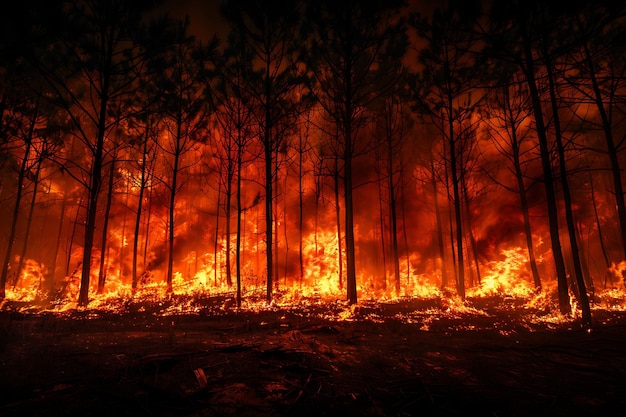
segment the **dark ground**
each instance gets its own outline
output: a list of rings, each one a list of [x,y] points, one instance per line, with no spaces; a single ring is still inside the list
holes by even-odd
[[[411,323],[397,314],[415,311],[415,300],[397,304],[361,306],[351,312],[352,322],[321,318],[320,307],[302,309],[214,313],[211,308],[192,314],[163,316],[150,309],[131,308],[123,313],[77,311],[67,314],[21,313],[6,306],[0,313],[0,416],[21,416],[339,416],[626,416],[626,313],[594,312],[595,326],[591,333],[577,328],[575,320],[557,325],[532,323],[516,312],[483,315],[468,313],[450,314],[421,304]]]

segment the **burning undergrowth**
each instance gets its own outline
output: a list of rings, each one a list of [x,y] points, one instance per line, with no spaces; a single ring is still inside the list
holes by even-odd
[[[179,282],[178,291],[167,293],[163,285],[154,284],[134,293],[130,291],[118,291],[94,296],[88,307],[81,307],[65,298],[50,300],[31,298],[16,292],[11,299],[5,299],[0,306],[1,311],[30,315],[53,315],[70,319],[84,319],[117,316],[173,317],[177,316],[220,317],[244,315],[250,317],[259,316],[258,320],[262,325],[264,314],[283,314],[327,320],[331,322],[361,322],[384,323],[392,321],[404,324],[419,325],[421,330],[427,331],[433,328],[453,330],[478,330],[495,329],[505,334],[520,326],[532,331],[543,329],[574,328],[579,325],[580,313],[577,307],[575,294],[571,294],[572,313],[564,315],[560,313],[555,288],[549,287],[541,291],[522,285],[510,287],[506,281],[501,282],[495,277],[486,277],[484,286],[471,289],[464,301],[449,290],[426,285],[418,295],[396,297],[378,293],[362,295],[358,303],[350,304],[337,294],[304,293],[297,288],[283,288],[276,291],[272,302],[268,303],[262,288],[250,289],[243,294],[241,307],[237,307],[234,291],[209,292],[200,288],[183,287],[183,283]],[[611,288],[596,292],[591,300],[596,325],[611,323],[613,317],[626,312],[626,294],[621,288]]]

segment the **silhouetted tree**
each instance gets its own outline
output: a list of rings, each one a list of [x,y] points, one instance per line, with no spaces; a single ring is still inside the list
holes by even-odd
[[[412,15],[410,21],[411,26],[417,30],[418,35],[428,42],[426,47],[419,51],[419,61],[421,65],[420,77],[415,86],[415,98],[420,109],[431,117],[435,126],[439,128],[443,137],[449,179],[452,183],[452,192],[450,200],[454,207],[454,214],[456,253],[453,257],[458,266],[455,272],[457,292],[461,298],[465,298],[465,273],[463,243],[464,234],[462,216],[462,178],[465,173],[463,161],[465,148],[464,136],[456,127],[462,130],[476,103],[472,98],[472,93],[476,94],[476,79],[479,68],[476,58],[479,46],[477,38],[471,34],[481,10],[478,2],[452,2],[444,8],[436,8],[431,18],[426,18],[417,13]]]
[[[168,291],[172,292],[172,283],[174,263],[176,224],[176,198],[184,183],[180,177],[181,173],[198,161],[196,159],[185,160],[185,155],[197,146],[198,141],[204,140],[210,109],[209,91],[205,82],[206,71],[217,46],[216,37],[206,46],[197,42],[194,37],[188,34],[188,21],[178,23],[173,32],[174,40],[161,62],[157,64],[162,69],[156,79],[157,87],[161,101],[162,125],[166,133],[166,138],[159,143],[160,147],[170,158],[165,162],[169,169],[163,182],[169,192],[168,211],[168,254],[166,280]]]
[[[393,87],[396,81],[393,72],[387,72],[388,55],[400,58],[405,53],[406,41],[403,25],[397,13],[403,5],[402,1],[385,2],[379,1],[369,2],[325,0],[312,5],[309,10],[312,44],[307,57],[311,75],[315,82],[313,93],[324,110],[337,126],[338,134],[333,152],[342,164],[345,218],[346,266],[346,282],[347,298],[350,303],[357,303],[357,290],[355,260],[354,212],[353,201],[353,159],[366,151],[365,142],[358,132],[366,122],[367,107],[379,96]]]
[[[250,92],[260,109],[257,116],[257,124],[259,128],[259,138],[263,147],[265,170],[264,186],[265,190],[265,232],[267,277],[266,298],[269,303],[272,299],[273,277],[274,272],[273,247],[274,232],[273,223],[274,216],[273,209],[274,184],[277,176],[276,163],[277,154],[281,148],[292,119],[295,101],[292,92],[298,83],[295,52],[299,46],[297,36],[300,18],[299,3],[287,0],[247,0],[245,1],[228,1],[223,4],[222,12],[231,27],[254,54],[253,61],[254,75],[251,79]]]
[[[228,47],[223,55],[223,60],[220,64],[220,78],[216,90],[218,95],[216,115],[221,133],[221,138],[217,144],[221,170],[220,177],[226,188],[225,198],[226,236],[226,258],[227,284],[231,283],[230,238],[231,234],[230,230],[232,199],[232,187],[235,186],[236,204],[236,237],[235,248],[236,298],[237,306],[241,307],[242,273],[242,217],[245,210],[257,202],[247,202],[244,207],[243,182],[243,173],[247,165],[257,156],[250,148],[257,131],[254,127],[254,104],[250,90],[249,77],[253,75],[252,62],[252,53],[245,45],[237,32],[231,32],[228,39]]]
[[[530,220],[529,205],[527,194],[528,190],[534,183],[527,185],[527,173],[530,161],[535,158],[536,144],[531,143],[529,118],[533,117],[529,101],[529,97],[523,83],[516,74],[511,74],[511,82],[505,83],[494,91],[486,108],[486,120],[490,129],[490,138],[495,148],[510,164],[505,170],[511,173],[515,181],[515,186],[494,178],[504,188],[519,195],[520,203],[524,224],[524,230],[529,258],[529,263],[535,288],[541,289],[541,282],[536,259]]]
[[[122,116],[118,111],[120,102],[126,97],[135,93],[132,80],[139,76],[138,65],[143,59],[143,50],[137,39],[144,12],[152,5],[150,1],[126,2],[120,1],[89,0],[85,1],[68,1],[64,9],[65,23],[63,36],[51,45],[44,58],[55,57],[54,61],[49,59],[37,61],[38,67],[56,93],[59,105],[65,110],[74,125],[76,134],[86,148],[85,160],[68,160],[64,162],[70,174],[86,188],[87,196],[84,229],[82,271],[78,304],[84,306],[88,304],[94,237],[97,221],[98,203],[102,182],[102,169],[107,148],[108,133],[115,127]]]

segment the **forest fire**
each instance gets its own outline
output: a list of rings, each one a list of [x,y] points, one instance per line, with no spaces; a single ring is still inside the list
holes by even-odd
[[[26,1],[2,19],[0,47],[0,389],[13,399],[0,401],[0,415],[58,415],[59,404],[70,404],[68,416],[101,409],[104,415],[453,415],[470,409],[484,415],[609,415],[626,405],[621,384],[626,364],[620,349],[626,337],[626,205],[623,178],[626,132],[626,6],[615,2],[577,2],[568,8],[537,2],[290,1],[131,2],[112,0]]]

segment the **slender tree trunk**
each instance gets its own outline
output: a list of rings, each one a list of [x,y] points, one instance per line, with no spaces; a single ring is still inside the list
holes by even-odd
[[[30,205],[27,220],[26,229],[24,235],[23,245],[16,272],[15,278],[14,287],[17,285],[18,281],[21,276],[25,261],[29,242],[30,232],[32,224],[34,209],[35,208],[39,182],[40,178],[40,173],[42,161],[42,157],[39,157],[36,163],[37,165],[33,181],[33,194]]]
[[[341,215],[339,193],[339,174],[338,159],[339,158],[335,157],[335,162],[333,175],[334,185],[334,190],[335,210],[337,230],[337,237],[338,259],[338,273],[339,287],[342,291],[343,289],[344,282],[343,277],[343,248],[342,242],[343,242],[341,230]]]
[[[55,287],[57,265],[61,244],[64,222],[65,213],[67,206],[67,202],[68,198],[66,189],[63,192],[63,198],[60,211],[59,218],[59,223],[52,262],[47,277],[46,289],[47,289],[47,297],[50,301],[53,299]]]
[[[278,237],[279,233],[279,229],[278,194],[279,194],[278,187],[278,179],[276,174],[273,177],[275,182],[273,186],[274,194],[272,200],[276,205],[275,210],[273,210],[273,233],[274,235],[273,240],[274,244],[273,253],[274,257],[273,266],[273,270],[274,274],[273,279],[273,285],[277,291],[279,288],[279,249],[278,245],[279,241]],[[278,152],[276,155],[274,173],[279,173],[278,172]]]
[[[138,270],[137,266],[138,262],[138,247],[140,231],[142,210],[143,210],[143,201],[146,185],[146,175],[148,146],[147,148],[148,141],[149,123],[146,124],[142,154],[141,167],[140,185],[137,205],[137,209],[135,215],[135,221],[133,245],[132,277],[132,282],[131,286],[133,292],[136,291],[138,284]]]
[[[379,207],[379,221],[380,235],[382,254],[382,268],[383,272],[382,277],[382,286],[386,291],[387,285],[387,263],[385,237],[384,210],[383,206],[382,189],[382,179],[380,175],[380,170],[377,170],[378,177],[377,179],[378,189],[379,199],[378,197]]]
[[[284,192],[284,203],[283,226],[283,232],[285,244],[285,255],[284,274],[285,286],[287,282],[288,270],[289,248],[289,242],[287,230],[287,188],[288,174],[286,171],[285,175]]]
[[[559,158],[560,177],[563,193],[568,233],[574,268],[574,277],[578,290],[578,296],[582,313],[583,326],[590,328],[592,323],[589,301],[584,280],[580,257],[580,253],[576,236],[576,229],[573,216],[572,201],[568,180],[568,174],[566,165],[565,152],[562,139],[559,115],[556,94],[556,90],[553,69],[548,52],[544,42],[544,57],[546,60],[546,67],[548,78],[553,120],[554,120],[555,136]]]
[[[109,73],[105,71],[101,93],[100,104],[98,120],[96,132],[96,142],[92,159],[92,165],[89,177],[90,181],[88,189],[88,197],[86,214],[85,233],[83,243],[84,248],[81,278],[78,302],[78,306],[87,307],[89,300],[89,292],[92,256],[97,217],[97,209],[99,196],[101,188],[105,133],[106,127],[107,108],[109,101]],[[110,68],[111,55],[106,58],[105,68]]]
[[[2,272],[0,276],[0,300],[6,298],[6,284],[8,279],[9,267],[16,235],[17,225],[20,212],[20,207],[23,193],[24,183],[28,161],[32,144],[32,139],[36,123],[37,116],[36,118],[37,111],[35,111],[35,116],[32,121],[26,141],[26,146],[18,175],[16,198],[12,216],[11,225],[4,261],[2,267]]]
[[[458,277],[458,272],[457,265],[455,248],[454,229],[454,224],[453,211],[450,206],[451,204],[450,180],[449,177],[450,176],[448,163],[444,158],[445,170],[445,179],[446,193],[447,199],[446,199],[448,210],[448,220],[449,228],[448,226],[450,245],[451,250],[450,252],[452,259],[452,264],[454,275],[455,288],[457,287]],[[444,149],[445,147],[445,139],[444,141]],[[445,155],[445,149],[444,152]]]
[[[463,233],[461,213],[460,189],[459,184],[460,180],[457,165],[457,159],[455,143],[455,136],[453,122],[453,106],[450,86],[448,89],[448,120],[447,120],[449,129],[448,138],[450,157],[450,172],[452,180],[454,211],[455,215],[456,235],[457,257],[458,263],[457,284],[457,294],[463,299],[465,299],[464,257],[463,250]]]
[[[397,218],[396,207],[396,193],[394,180],[393,157],[393,144],[391,135],[391,131],[387,136],[387,162],[388,172],[389,206],[389,210],[391,231],[391,256],[394,268],[395,286],[396,295],[400,296],[401,288],[400,265],[398,251]]]
[[[143,267],[146,268],[151,263],[145,264],[148,259],[148,250],[150,239],[150,229],[152,213],[152,195],[153,191],[151,186],[148,190],[148,199],[147,197],[148,211],[146,217],[146,223],[144,243],[143,250]],[[153,175],[154,173],[150,174]]]
[[[587,289],[590,295],[589,296],[590,301],[594,300],[595,289],[595,285],[589,269],[588,258],[585,254],[584,244],[585,240],[582,234],[580,223],[576,223],[576,229],[577,237],[579,242],[579,246],[581,265],[584,281]],[[589,238],[585,241],[589,242]]]
[[[353,115],[352,100],[352,60],[346,60],[344,71],[345,89],[345,100],[344,107],[345,111],[343,124],[344,148],[343,160],[344,164],[344,188],[345,222],[346,258],[346,279],[347,299],[350,304],[355,304],[357,301],[357,290],[355,260],[355,238],[354,233],[352,167],[353,152],[352,119]],[[345,42],[351,46],[350,38]],[[351,31],[348,28],[348,39]],[[346,26],[350,28],[350,22]]]
[[[216,210],[216,220],[214,240],[214,286],[217,287],[217,278],[219,262],[218,259],[219,234],[219,221],[221,198],[221,180],[218,184],[218,190]]]
[[[242,162],[241,133],[238,131],[239,139],[238,137],[237,168],[237,182],[236,186],[237,190],[237,213],[236,236],[236,299],[237,307],[241,308],[241,239],[242,233],[241,229],[242,223],[242,213],[241,184]]]
[[[270,65],[272,61],[268,55],[265,61],[265,93],[264,111],[265,121],[263,135],[263,142],[265,161],[265,219],[266,251],[266,268],[267,272],[266,291],[266,300],[268,304],[272,301],[273,293],[273,219],[273,185],[274,177],[272,172],[273,168],[273,153],[271,135],[272,124],[271,113],[272,84],[271,79],[271,70]]]
[[[539,291],[542,287],[535,256],[534,244],[532,235],[530,222],[529,207],[523,173],[521,167],[520,150],[520,146],[514,121],[513,110],[510,104],[510,97],[508,87],[504,87],[503,91],[505,98],[506,111],[508,116],[512,147],[515,174],[523,217],[524,224],[524,228],[530,267],[533,278],[535,289]]]
[[[448,284],[448,273],[447,269],[443,233],[443,229],[440,211],[437,182],[435,175],[434,159],[431,150],[430,155],[431,183],[436,219],[438,248],[441,261],[441,268],[442,278],[441,289],[445,288]]]
[[[126,237],[127,216],[127,212],[125,209],[123,214],[121,237],[119,255],[119,277],[120,281],[124,276],[125,278],[126,272],[124,266],[125,253],[126,253],[125,249]],[[127,181],[126,197],[125,202],[125,208],[128,208],[129,190],[129,185]]]
[[[303,186],[303,156],[304,152],[303,145],[302,136],[300,133],[299,138],[299,155],[298,168],[299,180],[298,185],[299,207],[298,219],[299,241],[299,285],[301,289],[302,283],[304,275],[303,245],[303,197],[304,193]]]
[[[255,287],[258,287],[260,271],[261,271],[260,250],[260,235],[259,231],[260,217],[260,210],[256,210],[256,221],[255,223],[256,227],[255,234],[256,240],[255,245],[256,265],[257,271],[255,283]]]
[[[181,129],[182,127],[180,122],[177,123],[176,148],[174,155],[174,163],[172,173],[169,204],[168,225],[168,258],[166,282],[167,282],[167,292],[172,294],[173,288],[172,284],[173,278],[174,248],[175,234],[175,207],[178,183],[177,182],[178,180],[180,152]]]
[[[319,217],[319,206],[321,189],[321,185],[317,184],[316,187],[315,203],[314,224],[314,246],[315,258],[316,260],[319,252],[318,247],[318,239]],[[320,181],[317,178],[316,181]]]
[[[589,172],[589,180],[590,186],[591,196],[594,212],[595,221],[598,232],[598,237],[603,256],[605,263],[606,268],[610,268],[611,262],[605,244],[603,236],[602,225],[599,216],[595,194],[595,188],[592,175]]]
[[[225,265],[226,271],[226,282],[229,289],[232,287],[232,279],[231,256],[231,227],[232,205],[232,170],[233,172],[232,162],[229,154],[229,158],[227,170],[227,179],[225,197],[225,219],[226,249]]]
[[[97,290],[97,294],[102,294],[104,290],[107,274],[108,265],[106,265],[104,254],[107,252],[108,228],[110,213],[113,197],[114,181],[114,177],[116,161],[116,156],[113,156],[109,173],[109,185],[107,195],[107,199],[103,222],[101,246],[101,252],[99,270]]]
[[[465,205],[465,215],[467,224],[467,228],[470,241],[470,244],[474,261],[478,285],[482,284],[481,283],[481,274],[479,261],[478,256],[478,250],[476,240],[474,236],[473,229],[473,218],[470,207],[470,201],[468,195],[468,191],[465,176],[463,176],[462,181],[463,192]],[[472,282],[473,285],[473,279]]]
[[[407,285],[410,281],[410,255],[408,239],[407,227],[406,216],[405,193],[405,185],[404,170],[401,170],[401,205],[403,228],[403,233],[405,248],[405,252],[407,272]],[[441,240],[443,237],[441,234]],[[443,240],[440,241],[443,242]]]
[[[564,314],[570,313],[571,309],[569,298],[565,265],[562,252],[559,234],[558,213],[549,147],[543,115],[542,105],[535,78],[535,65],[533,57],[533,52],[529,34],[525,32],[525,29],[522,24],[522,41],[524,50],[525,60],[523,67],[532,102],[535,119],[536,129],[538,137],[546,197],[547,203],[551,245],[554,258],[557,275],[558,292],[560,312]]]
[[[272,152],[271,145],[268,143],[269,139],[269,132],[266,132],[265,147],[265,191],[266,195],[265,202],[266,252],[266,269],[267,273],[266,288],[266,302],[271,303],[273,292],[273,210],[272,204],[273,196],[273,190],[272,181],[273,183],[272,166]]]
[[[523,217],[525,234],[530,266],[533,278],[534,285],[536,290],[541,290],[542,286],[536,260],[534,245],[531,229],[530,221],[529,208],[523,177],[520,169],[519,162],[516,162],[516,176],[518,185],[520,201]]]
[[[613,130],[605,108],[601,89],[598,82],[594,63],[586,41],[583,45],[592,87],[594,94],[595,103],[599,113],[607,146],[607,154],[609,158],[613,180],[615,201],[618,213],[619,225],[624,255],[624,259],[626,259],[626,205],[624,199],[624,190],[622,180],[622,170],[619,159],[619,150],[616,145],[613,136]]]
[[[69,276],[70,274],[71,259],[73,250],[73,246],[76,236],[77,226],[79,223],[80,210],[83,204],[84,195],[82,195],[77,207],[74,218],[71,235],[69,240],[69,244],[67,252],[67,258],[65,272],[65,276]]]

